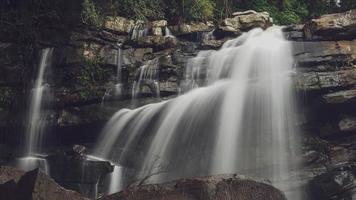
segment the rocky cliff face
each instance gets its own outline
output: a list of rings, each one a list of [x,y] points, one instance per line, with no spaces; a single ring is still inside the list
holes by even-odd
[[[38,66],[38,50],[47,47],[54,47],[53,61],[47,81],[53,94],[46,107],[50,114],[46,122],[51,129],[48,145],[65,145],[77,143],[92,145],[105,122],[120,108],[132,107],[158,101],[155,86],[146,81],[138,98],[133,105],[131,97],[133,83],[139,79],[141,66],[157,61],[156,71],[160,95],[162,99],[174,97],[179,91],[179,82],[183,79],[184,67],[188,59],[196,55],[199,50],[219,49],[225,41],[255,27],[267,28],[273,23],[268,14],[251,11],[234,13],[233,17],[223,20],[221,24],[210,22],[193,22],[178,24],[169,24],[164,20],[149,22],[138,21],[116,16],[109,16],[101,29],[81,23],[79,17],[72,13],[78,13],[79,5],[72,5],[71,9],[66,9],[66,20],[41,27],[40,31],[36,33],[36,40],[30,49],[9,29],[0,29],[0,161],[4,162],[21,153],[19,148],[23,142],[29,95]],[[311,180],[315,175],[319,175],[311,184],[313,196],[320,196],[329,186],[325,182],[338,186],[336,194],[352,195],[353,182],[353,167],[347,169],[343,180],[348,180],[347,184],[339,184],[336,179],[339,172],[343,173],[346,166],[353,166],[355,160],[356,106],[355,102],[356,96],[356,14],[355,10],[344,13],[326,15],[308,22],[304,25],[289,26],[284,28],[285,36],[293,42],[296,64],[295,85],[300,97],[302,108],[299,113],[303,119],[299,124],[303,129],[303,159],[307,167],[302,173],[304,182]],[[117,82],[117,57],[119,47],[122,51],[122,92],[119,96],[114,93]],[[335,193],[331,192],[324,199],[331,199],[335,197]],[[173,32],[174,37],[168,33]]]

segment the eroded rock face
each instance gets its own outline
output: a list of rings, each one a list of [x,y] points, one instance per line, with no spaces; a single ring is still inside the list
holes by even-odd
[[[324,15],[317,19],[313,19],[305,24],[304,31],[306,39],[311,40],[327,40],[346,39],[351,40],[356,38],[356,10],[352,10],[342,13],[330,14]]]
[[[45,199],[56,200],[89,200],[78,193],[73,191],[67,190],[63,188],[57,184],[49,177],[38,169],[34,170],[26,173],[22,172],[18,172],[18,170],[13,170],[12,179],[0,185],[0,199],[13,200],[41,200]]]
[[[183,179],[162,184],[146,185],[134,187],[130,187],[119,193],[100,199],[103,200],[159,200],[209,200],[224,199],[247,200],[287,200],[282,192],[265,182],[258,181],[234,175],[221,175],[219,176],[215,176],[200,178]]]

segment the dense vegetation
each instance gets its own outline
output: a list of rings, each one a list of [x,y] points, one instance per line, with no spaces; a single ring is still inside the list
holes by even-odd
[[[356,1],[352,0],[276,0],[134,0],[111,0],[111,8],[119,15],[140,19],[152,19],[167,18],[170,22],[175,23],[180,21],[195,20],[213,20],[218,21],[231,15],[235,11],[252,9],[258,11],[265,11],[269,12],[278,24],[283,24],[300,23],[309,18],[315,17],[327,13],[343,11],[356,8]]]
[[[277,24],[286,24],[301,23],[308,19],[328,13],[339,12],[356,8],[356,0],[104,0],[83,0],[79,1],[61,0],[0,0],[0,26],[5,25],[13,26],[18,30],[16,26],[20,25],[25,29],[29,26],[32,32],[34,26],[40,27],[41,23],[50,24],[54,23],[46,23],[49,21],[56,23],[62,21],[68,17],[70,22],[71,12],[81,6],[81,17],[83,22],[98,27],[102,24],[103,20],[106,15],[118,15],[130,18],[143,20],[166,19],[172,24],[184,21],[200,20],[212,20],[216,22],[230,16],[236,11],[248,10],[265,11],[269,12]]]

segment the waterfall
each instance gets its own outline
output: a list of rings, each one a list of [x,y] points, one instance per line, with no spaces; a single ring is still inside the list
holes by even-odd
[[[31,91],[30,105],[29,109],[28,122],[28,128],[26,133],[28,138],[26,143],[27,149],[27,154],[30,155],[34,153],[39,153],[38,151],[40,150],[45,126],[44,118],[45,118],[43,111],[43,100],[45,93],[48,88],[48,85],[44,83],[44,77],[46,70],[51,63],[53,48],[47,48],[41,51],[41,56],[40,60],[38,73],[35,81],[33,89]]]
[[[115,95],[117,96],[122,94],[122,55],[122,47],[121,49],[122,44],[120,42],[117,46],[117,56],[116,54],[117,62],[117,74],[116,78],[117,80],[117,84],[115,86]]]
[[[151,92],[156,95],[157,98],[160,98],[159,79],[159,57],[155,59],[151,60],[146,64],[140,67],[138,71],[139,77],[138,75],[138,80],[134,82],[132,90],[132,99],[136,99],[138,95],[142,92],[143,92],[143,86],[147,86],[150,90],[149,92]]]
[[[114,169],[111,176],[110,177],[110,181],[108,194],[111,194],[116,193],[122,190],[122,182],[121,184],[122,178],[122,172],[123,168],[119,166],[114,166]]]
[[[292,82],[293,60],[290,42],[285,40],[280,27],[272,27],[264,31],[258,28],[250,31],[235,39],[226,42],[219,51],[204,51],[188,62],[182,87],[184,94],[174,99],[141,107],[134,110],[125,109],[118,111],[106,125],[98,142],[95,154],[118,163],[132,159],[132,151],[141,152],[142,156],[135,166],[138,170],[137,177],[143,179],[148,176],[150,182],[160,182],[178,178],[213,174],[234,173],[270,179],[274,185],[279,186],[288,193],[287,197],[293,199],[299,199],[298,192],[289,195],[290,189],[288,179],[292,174],[293,170],[298,169],[299,141],[297,134],[295,111],[296,107]]]
[[[169,28],[166,26],[165,29],[165,37],[174,37],[174,36]]]
[[[148,28],[143,26],[145,25],[140,22],[137,22],[132,29],[131,34],[131,40],[138,40],[142,37],[146,36],[148,33]]]
[[[32,170],[38,167],[45,171],[45,173],[49,174],[49,169],[48,164],[46,160],[43,155],[40,155],[43,141],[44,137],[47,114],[43,109],[44,99],[48,98],[48,84],[45,83],[45,76],[47,68],[51,65],[53,49],[51,48],[46,48],[41,51],[41,53],[38,72],[30,95],[30,104],[28,116],[28,125],[26,133],[26,157],[18,159],[17,162],[18,167],[26,171]]]
[[[116,54],[116,71],[117,69],[116,76],[116,83],[115,85],[108,88],[106,90],[102,98],[101,102],[101,106],[104,106],[106,100],[112,96],[120,97],[121,96],[123,92],[122,73],[123,52],[122,47],[122,43],[118,43],[116,49],[117,47]]]

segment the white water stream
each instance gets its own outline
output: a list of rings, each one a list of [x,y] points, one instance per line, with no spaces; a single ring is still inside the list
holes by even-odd
[[[137,177],[142,178],[155,174],[148,180],[155,183],[177,178],[214,174],[234,173],[270,179],[275,184],[283,182],[283,190],[288,191],[288,181],[284,181],[298,166],[297,160],[299,153],[299,139],[297,135],[295,114],[296,106],[292,84],[293,62],[290,42],[285,40],[280,27],[272,27],[264,31],[260,29],[254,29],[233,40],[227,41],[219,51],[202,51],[187,64],[185,79],[182,84],[183,95],[171,100],[146,106],[133,110],[124,109],[115,114],[105,127],[101,137],[98,142],[95,155],[119,163],[132,158],[130,152],[135,149],[143,154],[142,160],[138,165],[139,171]],[[288,194],[289,199],[299,199],[298,193]]]

